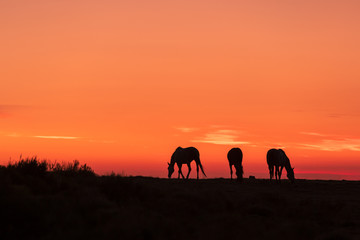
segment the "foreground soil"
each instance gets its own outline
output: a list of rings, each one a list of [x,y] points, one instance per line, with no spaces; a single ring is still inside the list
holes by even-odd
[[[0,176],[0,190],[1,218],[0,227],[1,239],[360,239],[360,181],[329,181],[297,180],[296,184],[291,184],[285,179],[280,185],[268,180],[246,179],[242,182],[226,179],[186,180],[112,176],[60,176],[50,173],[43,176],[32,176],[12,175]]]

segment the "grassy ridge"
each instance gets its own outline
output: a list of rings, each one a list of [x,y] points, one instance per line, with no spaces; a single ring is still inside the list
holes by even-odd
[[[45,163],[36,159],[25,159],[0,169],[0,203],[2,207],[0,225],[1,239],[161,239],[277,239],[281,238],[296,239],[360,239],[360,203],[359,182],[343,181],[313,181],[299,180],[294,186],[285,180],[280,184],[271,183],[267,180],[245,180],[241,183],[227,179],[184,180],[135,177],[123,177],[118,175],[98,176],[87,166],[76,162],[60,165]]]

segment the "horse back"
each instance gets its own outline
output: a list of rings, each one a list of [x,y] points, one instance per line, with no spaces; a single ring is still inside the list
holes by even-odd
[[[228,160],[231,165],[237,164],[241,164],[242,162],[243,154],[240,148],[233,148],[228,152],[227,156]]]
[[[289,160],[285,153],[282,149],[270,149],[267,153],[267,162],[269,166],[274,166],[272,165],[279,166],[284,166],[289,164]]]
[[[178,164],[185,164],[189,163],[194,160],[199,160],[199,151],[194,147],[189,147],[187,148],[177,149],[173,154],[175,159]]]
[[[285,153],[282,149],[277,150],[279,151],[279,165],[282,166],[288,166],[290,165],[290,161],[286,154]]]
[[[184,158],[190,160],[190,161],[194,160],[198,160],[199,159],[199,155],[200,155],[198,150],[194,147],[187,147],[189,148],[185,148],[183,149],[184,157]]]
[[[277,150],[275,149],[270,149],[267,153],[267,163],[269,166],[276,165],[277,160],[278,156]]]

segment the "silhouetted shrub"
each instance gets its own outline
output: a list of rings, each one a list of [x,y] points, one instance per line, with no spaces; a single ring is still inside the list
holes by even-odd
[[[50,166],[51,171],[62,175],[74,176],[78,175],[85,176],[95,176],[95,173],[91,167],[86,164],[82,165],[79,164],[81,163],[77,160],[75,160],[71,163],[65,163],[59,164],[61,163],[55,163]]]
[[[13,163],[9,162],[6,168],[5,167],[0,171],[5,171],[16,172],[23,175],[31,175],[44,176],[47,172],[51,172],[62,175],[73,176],[95,176],[95,172],[91,167],[86,164],[81,165],[79,161],[75,160],[70,163],[64,163],[52,162],[45,160],[40,160],[36,157],[26,158],[22,158],[21,155],[19,161]]]
[[[20,157],[20,160],[14,163],[8,163],[7,169],[17,171],[22,174],[33,175],[44,175],[49,169],[49,163],[45,160],[40,161],[36,156],[35,157],[22,159],[24,158]]]

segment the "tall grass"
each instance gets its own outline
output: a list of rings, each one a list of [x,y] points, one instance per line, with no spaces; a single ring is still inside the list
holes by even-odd
[[[21,155],[19,161],[13,163],[11,162],[8,163],[7,168],[9,170],[17,171],[17,172],[28,175],[44,175],[49,169],[49,163],[45,160],[39,160],[36,156],[31,158],[22,158],[22,156]]]
[[[94,176],[95,174],[92,168],[86,164],[80,165],[80,162],[77,160],[75,160],[71,163],[55,163],[50,165],[50,169],[51,171],[59,174],[68,175],[82,175],[82,176],[86,175],[90,176]]]
[[[23,159],[21,155],[19,160],[13,163],[9,162],[6,169],[11,171],[15,171],[22,174],[29,175],[44,175],[47,173],[52,172],[57,174],[64,175],[74,176],[78,175],[85,176],[83,175],[91,176],[95,176],[95,172],[91,167],[86,164],[81,165],[79,161],[75,160],[69,163],[65,163],[51,162],[47,160],[41,160],[36,157],[30,157],[24,158]]]

